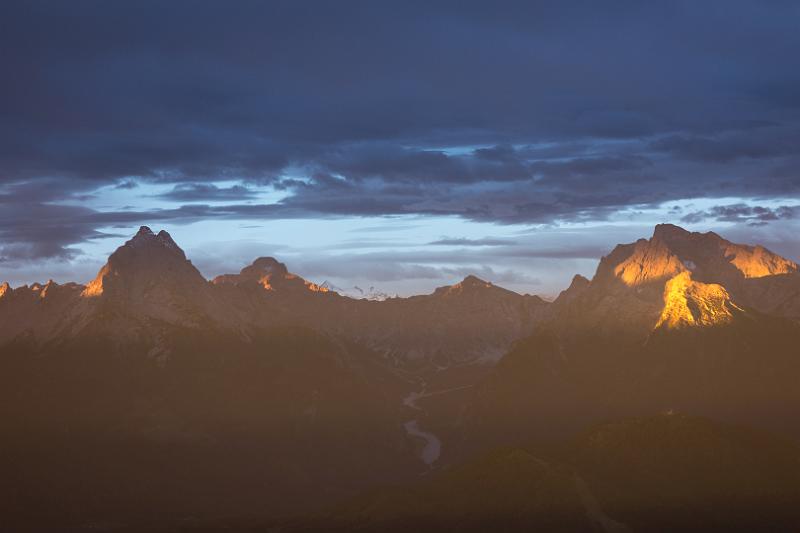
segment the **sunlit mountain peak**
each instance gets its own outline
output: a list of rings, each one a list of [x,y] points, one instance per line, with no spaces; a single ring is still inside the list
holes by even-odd
[[[687,265],[695,267],[689,269],[701,268],[706,276],[715,273],[734,277],[753,278],[798,272],[798,265],[792,261],[776,254],[760,245],[753,246],[733,243],[712,232],[690,232],[670,224],[658,224],[656,228],[652,240],[658,240],[662,242]]]

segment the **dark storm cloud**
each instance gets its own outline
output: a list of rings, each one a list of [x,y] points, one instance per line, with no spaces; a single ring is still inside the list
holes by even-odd
[[[800,128],[767,124],[730,132],[713,137],[698,135],[672,135],[659,139],[652,143],[653,149],[667,152],[677,157],[703,162],[726,163],[741,159],[763,159],[776,158],[795,154],[800,146]]]
[[[81,242],[98,236],[101,226],[157,220],[184,222],[214,218],[256,218],[442,214],[504,223],[602,220],[618,210],[695,197],[783,197],[800,195],[800,73],[792,61],[800,44],[797,3],[745,1],[644,3],[640,2],[280,2],[145,1],[132,3],[81,0],[74,2],[5,2],[0,21],[0,201],[6,197],[0,239],[4,256],[69,257]],[[160,199],[177,203],[174,209],[101,212],[73,206],[103,185],[127,189],[151,181],[175,187]],[[252,199],[261,186],[276,186],[290,195],[277,205],[238,205],[234,202]],[[243,186],[219,187],[221,180],[240,181]],[[196,202],[231,202],[221,207]]]

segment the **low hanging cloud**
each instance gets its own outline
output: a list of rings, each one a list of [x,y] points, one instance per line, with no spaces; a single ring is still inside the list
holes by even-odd
[[[456,246],[475,246],[479,247],[492,246],[512,246],[516,244],[516,241],[511,240],[486,237],[486,238],[475,239],[463,238],[443,238],[427,243],[431,245]]]
[[[170,191],[157,195],[157,197],[178,202],[194,202],[246,200],[251,199],[257,196],[257,192],[242,185],[234,185],[227,187],[219,187],[214,184],[204,183],[186,183],[184,184],[178,184]]]
[[[687,223],[697,223],[709,220],[720,222],[745,223],[751,225],[763,225],[771,221],[795,219],[800,217],[800,205],[772,207],[754,206],[742,204],[715,206],[703,211],[696,211],[683,216],[681,220]]]

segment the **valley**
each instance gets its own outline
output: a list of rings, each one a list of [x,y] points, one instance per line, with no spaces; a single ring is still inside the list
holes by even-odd
[[[796,264],[761,247],[734,244],[713,233],[690,233],[675,226],[659,225],[650,238],[619,246],[601,260],[593,279],[578,278],[554,301],[518,294],[472,276],[428,294],[407,298],[353,299],[304,279],[273,258],[259,258],[239,272],[206,280],[167,233],[144,228],[112,254],[95,279],[86,286],[51,282],[0,290],[0,463],[7,475],[0,510],[8,525],[44,530],[63,523],[76,530],[145,531],[156,523],[191,529],[254,529],[399,531],[451,528],[479,531],[492,522],[516,532],[535,526],[556,531],[659,531],[664,524],[683,530],[693,523],[705,531],[760,527],[777,530],[797,519],[800,478],[796,417],[799,407],[800,274]]]

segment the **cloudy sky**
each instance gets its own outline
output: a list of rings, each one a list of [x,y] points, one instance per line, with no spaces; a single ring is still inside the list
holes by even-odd
[[[167,229],[206,276],[238,270],[259,255],[274,255],[304,277],[345,287],[370,285],[401,294],[424,292],[472,273],[521,292],[556,294],[576,272],[591,276],[598,258],[617,243],[651,235],[653,223],[671,222],[746,242],[759,242],[796,260],[800,252],[800,5],[790,1],[526,2],[173,1],[4,1],[0,11],[0,277],[15,285],[48,279],[88,281],[107,256],[142,224]]]

